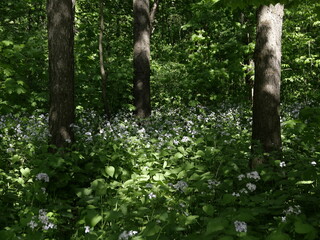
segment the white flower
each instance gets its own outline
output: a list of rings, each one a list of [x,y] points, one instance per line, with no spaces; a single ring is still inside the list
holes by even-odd
[[[119,236],[118,239],[119,240],[128,240],[129,238],[130,237],[131,237],[137,234],[139,232],[130,230],[129,232],[127,231],[122,232]]]
[[[246,193],[247,195],[248,191],[244,188],[239,191],[241,193]]]
[[[49,176],[45,173],[38,173],[36,177],[36,179],[41,181],[42,180],[45,182],[49,182]]]
[[[312,166],[316,166],[318,164],[314,161],[312,161],[311,164]]]
[[[301,212],[301,207],[298,205],[294,205],[296,206],[289,206],[289,207],[288,209],[283,211],[286,215],[290,215],[292,214],[299,215]]]
[[[184,192],[185,190],[188,186],[188,184],[186,182],[182,181],[178,181],[176,184],[172,185],[176,190],[180,190],[180,191]]]
[[[243,174],[241,174],[237,177],[240,182],[244,177],[245,179],[245,175]]]
[[[286,216],[282,216],[281,219],[282,222],[286,222]]]
[[[86,226],[84,227],[85,229],[85,233],[89,233],[90,231],[90,226]]]
[[[248,189],[249,190],[252,192],[255,190],[256,190],[256,185],[251,183],[247,183],[246,186]]]
[[[208,187],[211,189],[216,186],[220,185],[220,181],[214,180],[208,180]]]
[[[8,147],[6,151],[8,152],[6,153],[11,153],[15,151],[15,149],[11,147],[9,149]]]
[[[283,161],[281,162],[279,163],[281,164],[279,164],[281,168],[285,167],[286,165],[287,164]]]
[[[33,220],[31,220],[28,224],[29,228],[30,227],[33,231],[34,229],[35,228],[39,225]]]
[[[234,222],[235,230],[238,232],[247,232],[247,224],[244,222],[240,221],[236,221]]]
[[[258,172],[257,171],[254,171],[247,173],[247,178],[256,180],[260,180],[260,177]]]
[[[66,139],[64,140],[68,143],[71,143],[71,139]]]
[[[149,199],[156,198],[156,195],[155,194],[151,192],[151,193],[148,194],[148,197]]]
[[[240,194],[239,193],[233,192],[232,195],[236,197],[240,197]]]
[[[179,141],[175,139],[174,138],[173,143],[174,145],[178,145],[179,143]]]
[[[146,188],[153,188],[153,184],[151,183],[147,183],[146,186]]]
[[[185,143],[186,142],[190,141],[190,138],[186,136],[184,136],[181,140],[181,142]]]

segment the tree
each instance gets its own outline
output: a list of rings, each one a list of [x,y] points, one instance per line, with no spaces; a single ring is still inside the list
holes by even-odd
[[[100,24],[99,43],[99,49],[100,69],[101,79],[102,97],[104,110],[106,115],[109,120],[110,118],[110,112],[109,103],[107,95],[107,78],[108,78],[104,65],[103,45],[103,41],[104,23],[104,4],[102,0],[100,0],[99,5],[100,5],[99,9],[100,19]]]
[[[255,80],[254,85],[253,108],[252,145],[253,153],[261,146],[264,153],[280,153],[281,151],[280,109],[280,91],[281,69],[281,43],[282,27],[284,11],[284,5],[277,3],[279,4],[269,6],[263,5],[257,9],[257,30],[255,52],[254,60],[255,62]],[[254,158],[251,164],[254,167],[261,162],[265,161],[265,159]]]
[[[72,131],[71,124],[74,123],[75,114],[74,107],[74,55],[73,51],[74,45],[74,0],[48,0],[47,4],[48,26],[48,38],[49,60],[50,112],[49,110],[49,128],[51,136],[50,144],[52,144],[58,147],[62,147],[74,141],[74,135]]]
[[[149,0],[133,0],[134,29],[134,54],[133,58],[134,74],[134,84],[133,91],[135,111],[136,116],[143,118],[148,117],[151,113],[150,90],[150,40],[151,26],[149,4]]]

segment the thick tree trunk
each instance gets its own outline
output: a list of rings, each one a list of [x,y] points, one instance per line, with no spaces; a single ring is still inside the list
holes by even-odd
[[[104,15],[103,17],[104,11],[104,5],[103,0],[100,0],[100,24],[99,43],[99,51],[100,67],[101,79],[102,97],[104,109],[104,111],[107,117],[107,119],[110,119],[110,112],[108,99],[107,94],[107,81],[108,77],[106,72],[105,70],[104,63],[103,46],[103,42],[104,22]]]
[[[262,6],[257,9],[257,30],[255,54],[255,80],[254,85],[253,108],[252,144],[252,149],[254,153],[262,150],[262,152],[271,154],[276,153],[277,158],[281,152],[280,110],[280,92],[281,70],[281,44],[282,26],[284,10],[284,6],[281,4],[275,4],[277,5]],[[265,158],[255,158],[252,162],[252,167],[266,160]]]
[[[135,112],[135,116],[142,118],[148,117],[151,113],[150,92],[150,21],[149,0],[133,0],[134,29],[134,55],[133,59],[134,71],[134,85],[133,89]]]
[[[49,66],[50,103],[49,122],[49,127],[51,136],[50,143],[58,147],[63,147],[74,141],[74,135],[70,126],[74,121],[75,117],[74,108],[74,55],[73,51],[74,43],[74,0],[47,0],[48,29]]]

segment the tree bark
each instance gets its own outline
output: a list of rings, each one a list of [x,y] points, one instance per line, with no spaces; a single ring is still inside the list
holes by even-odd
[[[150,19],[149,0],[133,0],[134,29],[134,54],[133,58],[134,74],[134,83],[133,92],[134,98],[135,114],[137,117],[144,118],[148,117],[151,113],[150,86],[150,31],[151,27],[150,23]]]
[[[257,11],[257,31],[255,53],[254,59],[255,61],[255,80],[254,85],[253,108],[252,144],[252,150],[254,154],[261,152],[270,154],[278,158],[281,153],[281,145],[280,112],[280,92],[281,70],[281,43],[282,27],[284,11],[284,7],[281,3],[276,5],[260,6]],[[264,162],[268,159],[264,157],[262,158],[254,158],[251,163],[251,166],[254,167],[259,164]]]
[[[99,43],[99,51],[100,67],[101,79],[102,97],[104,109],[107,119],[110,119],[110,112],[108,99],[107,94],[107,81],[108,77],[106,72],[105,70],[104,63],[103,46],[103,42],[104,22],[104,15],[103,17],[104,11],[104,5],[103,0],[100,0],[100,24]]]
[[[51,136],[49,143],[54,145],[57,147],[65,147],[74,141],[74,135],[70,126],[74,121],[75,117],[74,104],[74,55],[73,51],[74,45],[74,0],[47,0],[48,31],[49,66],[49,82],[50,100],[49,123],[49,128]]]

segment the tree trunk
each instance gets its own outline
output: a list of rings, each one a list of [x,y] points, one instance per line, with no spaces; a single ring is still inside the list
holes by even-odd
[[[149,0],[133,0],[134,29],[134,54],[133,58],[134,74],[134,85],[133,89],[135,112],[135,116],[142,118],[148,117],[151,113],[150,92],[150,21]]]
[[[284,10],[284,6],[281,4],[275,4],[277,5],[260,6],[257,11],[257,31],[255,53],[255,80],[254,85],[253,108],[252,146],[252,150],[254,154],[261,152],[271,154],[275,153],[274,157],[279,157],[281,152],[280,108],[280,92],[281,70],[281,44],[282,26]],[[267,159],[265,157],[261,158],[256,158],[252,160],[251,166],[254,167],[258,164],[263,162]]]
[[[74,55],[73,51],[74,43],[74,0],[47,0],[48,29],[49,66],[49,82],[50,100],[49,123],[49,128],[51,136],[50,143],[58,147],[64,147],[73,142],[74,140],[74,135],[70,126],[74,121],[75,117],[74,108]]]
[[[154,25],[155,17],[158,7],[160,0],[155,0],[153,4],[152,8],[150,12],[150,25],[151,33],[149,34],[152,34],[154,30]]]
[[[104,109],[104,111],[107,117],[107,119],[110,119],[110,112],[108,99],[107,94],[107,74],[105,70],[104,64],[103,47],[103,42],[104,22],[104,15],[103,17],[104,11],[104,5],[103,0],[100,0],[100,24],[99,43],[99,51],[100,67],[101,79],[102,97]]]

